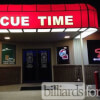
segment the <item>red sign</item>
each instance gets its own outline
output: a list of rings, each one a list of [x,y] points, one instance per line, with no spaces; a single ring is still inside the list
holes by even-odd
[[[62,5],[31,5],[0,5],[0,24],[0,29],[28,29],[51,28],[85,28],[89,27],[98,28],[97,12],[96,11],[92,6],[88,5],[89,11],[87,11],[87,7],[86,9],[85,4],[69,4],[64,5],[64,4]],[[51,11],[50,7],[51,6],[52,10]],[[8,9],[5,8],[9,7],[8,8]],[[62,8],[59,7],[61,6]],[[45,9],[43,8],[46,7]],[[36,9],[37,7],[37,11]]]
[[[97,57],[100,58],[100,48],[96,48],[98,49],[95,49],[95,53],[98,53]]]

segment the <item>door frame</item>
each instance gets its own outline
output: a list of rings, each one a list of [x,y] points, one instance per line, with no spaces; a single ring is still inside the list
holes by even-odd
[[[21,78],[21,82],[22,84],[25,83],[23,79],[23,54],[24,50],[50,50],[50,62],[51,74],[51,81],[54,81],[52,80],[53,78],[53,72],[52,61],[51,48],[38,48],[32,49],[34,48],[31,49],[27,48],[29,49],[26,48],[24,49],[22,49],[22,65]],[[33,83],[37,83],[39,82],[35,82]],[[40,81],[39,83],[41,83]]]

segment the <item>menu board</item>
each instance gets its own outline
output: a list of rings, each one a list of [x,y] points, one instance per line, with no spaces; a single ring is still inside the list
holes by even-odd
[[[67,46],[63,46],[65,47],[57,47],[57,64],[69,64],[69,47]]]
[[[16,46],[15,45],[7,44],[2,44],[2,64],[16,64]]]

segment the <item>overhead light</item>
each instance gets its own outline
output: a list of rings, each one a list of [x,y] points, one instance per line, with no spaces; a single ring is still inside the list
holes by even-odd
[[[95,28],[88,28],[87,30],[81,33],[82,38],[88,37],[87,36],[92,34],[96,32],[98,30]],[[74,38],[80,38],[80,35],[79,35]]]
[[[54,28],[56,29],[52,29],[51,32],[62,32],[66,29],[64,28]]]
[[[12,33],[22,33],[23,32],[22,29],[10,29],[8,30]]]
[[[81,28],[68,28],[64,31],[67,32],[76,32]]]
[[[0,29],[0,33],[8,33],[10,32],[6,29]]]
[[[23,29],[23,31],[28,33],[29,31],[29,33],[32,32],[36,32],[36,29]]]
[[[85,31],[92,31],[93,32],[94,31],[95,32],[99,29],[95,28],[89,28]]]
[[[71,37],[69,36],[65,36],[66,37],[63,37],[67,39]]]
[[[10,40],[10,37],[4,37],[5,40]]]
[[[79,31],[81,32],[86,30],[88,28],[81,28]]]
[[[38,32],[50,32],[51,29],[38,29]]]

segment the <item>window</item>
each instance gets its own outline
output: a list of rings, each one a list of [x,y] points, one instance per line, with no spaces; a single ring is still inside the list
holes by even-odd
[[[2,44],[2,64],[16,64],[16,46],[15,45],[7,44]]]
[[[100,64],[100,40],[88,40],[87,42],[88,52],[89,64]]]

